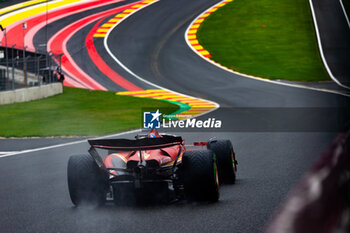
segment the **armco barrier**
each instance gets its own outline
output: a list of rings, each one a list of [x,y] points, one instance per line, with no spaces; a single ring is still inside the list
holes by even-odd
[[[26,88],[22,88],[11,91],[4,91],[0,92],[0,105],[9,104],[13,103],[24,102],[41,99],[44,98],[62,93],[63,93],[63,87],[62,83],[56,82],[58,83],[55,83],[44,85]]]
[[[282,205],[268,225],[264,232],[269,233],[332,233],[330,232],[343,233],[350,232],[350,132],[348,128],[347,132],[340,133],[308,173],[304,177],[297,187],[292,191],[286,201]]]

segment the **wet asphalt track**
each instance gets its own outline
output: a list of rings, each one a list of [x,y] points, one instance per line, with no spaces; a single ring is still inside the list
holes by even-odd
[[[347,21],[340,3],[339,4],[339,0],[335,1],[329,0],[320,0],[316,1],[312,1],[314,7],[316,20],[317,20],[319,29],[321,42],[323,47],[325,58],[330,69],[335,78],[343,85],[350,88],[350,26]]]
[[[74,208],[70,201],[66,181],[66,166],[70,154],[76,154],[85,153],[88,148],[87,142],[54,149],[1,158],[0,169],[1,173],[0,180],[2,187],[0,193],[1,207],[0,218],[0,226],[1,232],[125,232],[260,232],[262,227],[276,206],[285,196],[289,188],[314,161],[330,140],[331,135],[324,133],[222,133],[209,135],[232,139],[239,161],[238,181],[234,186],[222,186],[220,201],[214,204],[193,204],[181,203],[166,205],[142,207],[138,206],[123,207],[107,206],[99,209],[87,208]],[[190,141],[195,140],[205,140],[208,136],[185,132],[184,137]]]
[[[214,204],[198,204],[178,203],[169,205],[120,207],[108,206],[97,209],[90,208],[78,209],[73,207],[69,198],[66,179],[66,166],[70,154],[86,153],[88,147],[87,143],[83,143],[8,157],[0,159],[0,232],[226,232],[260,232],[274,210],[301,176],[312,164],[336,134],[332,132],[232,132],[206,133],[179,132],[188,142],[206,139],[211,136],[232,139],[239,163],[238,184],[222,187],[220,201]],[[188,94],[213,100],[225,107],[334,107],[345,106],[348,102],[348,98],[337,95],[276,85],[239,77],[221,70],[201,59],[188,48],[184,40],[185,29],[194,17],[214,3],[208,0],[186,1],[163,0],[139,12],[120,25],[111,35],[109,41],[112,50],[125,65],[142,77],[165,87]],[[223,116],[229,129],[231,117],[239,123],[239,115]],[[220,111],[205,115],[220,118]],[[250,124],[244,118],[240,121]]]

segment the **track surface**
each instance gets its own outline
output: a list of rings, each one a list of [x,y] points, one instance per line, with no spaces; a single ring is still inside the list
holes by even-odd
[[[205,140],[211,136],[231,139],[235,148],[239,164],[239,172],[236,186],[222,186],[220,202],[213,204],[197,204],[179,203],[170,205],[121,207],[109,206],[97,209],[89,208],[82,209],[73,207],[69,199],[66,178],[66,168],[68,159],[71,154],[87,153],[88,145],[84,143],[1,158],[0,169],[0,203],[2,210],[0,214],[0,232],[187,232],[260,232],[275,209],[290,189],[310,166],[335,135],[335,133],[305,132],[295,132],[255,133],[251,132],[187,133],[178,132],[188,141]],[[136,13],[111,32],[108,42],[111,50],[127,67],[145,79],[176,91],[215,101],[224,107],[332,107],[347,106],[348,97],[308,90],[276,85],[240,77],[222,70],[208,63],[193,53],[184,40],[185,30],[194,17],[213,4],[212,0],[185,1],[163,0]],[[250,124],[237,114],[228,117]],[[218,111],[205,116],[225,117]],[[101,42],[96,40],[97,51],[103,51]],[[104,58],[109,64],[114,61],[104,53]],[[136,79],[126,73],[124,77],[130,80]],[[70,44],[77,43],[74,36]],[[121,67],[112,67],[118,72]],[[87,59],[80,62],[92,62]],[[229,118],[224,121],[229,124]]]
[[[231,139],[235,145],[239,161],[239,177],[235,186],[222,186],[220,202],[213,204],[194,204],[180,203],[171,205],[142,207],[138,206],[124,207],[107,206],[99,209],[78,209],[73,207],[69,199],[66,178],[66,166],[70,154],[76,154],[85,153],[88,147],[87,143],[3,158],[1,159],[0,168],[1,173],[0,180],[2,186],[0,197],[2,209],[1,214],[0,228],[2,232],[159,232],[259,232],[276,206],[283,198],[290,187],[312,163],[330,139],[329,134],[311,133],[222,133],[210,135]],[[198,134],[185,134],[184,138],[192,140],[205,140],[208,136],[198,136]],[[278,146],[283,141],[287,145]]]
[[[347,21],[342,8],[338,0],[334,1],[330,0],[312,0],[314,7],[316,19],[318,23],[321,41],[326,61],[332,73],[337,80],[346,87],[350,88],[350,26]]]

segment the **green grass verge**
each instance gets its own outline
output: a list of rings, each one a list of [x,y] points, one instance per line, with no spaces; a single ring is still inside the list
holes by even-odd
[[[126,96],[117,96],[114,92],[94,91],[65,87],[64,94],[59,95],[40,100],[23,103],[19,103],[0,106],[0,136],[4,137],[53,136],[93,136],[109,134],[142,127],[142,110],[147,109],[156,110],[158,107],[163,114],[170,114],[178,110],[178,106],[164,101]]]
[[[197,34],[199,42],[211,53],[212,59],[223,65],[240,72],[271,79],[284,79],[296,81],[313,81],[330,80],[321,60],[318,49],[310,8],[307,0],[285,0],[281,1],[259,0],[252,1],[248,0],[234,0],[210,15],[203,23],[200,27]]]

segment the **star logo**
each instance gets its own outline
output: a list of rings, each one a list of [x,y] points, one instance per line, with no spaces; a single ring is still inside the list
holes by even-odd
[[[152,129],[156,128],[157,129],[161,127],[161,121],[160,116],[162,115],[158,109],[156,112],[143,112],[143,127],[147,129]]]
[[[159,113],[159,108],[155,113],[151,113],[151,114],[153,117],[151,121],[152,122],[155,120],[159,121],[159,117],[161,116],[161,113]]]

